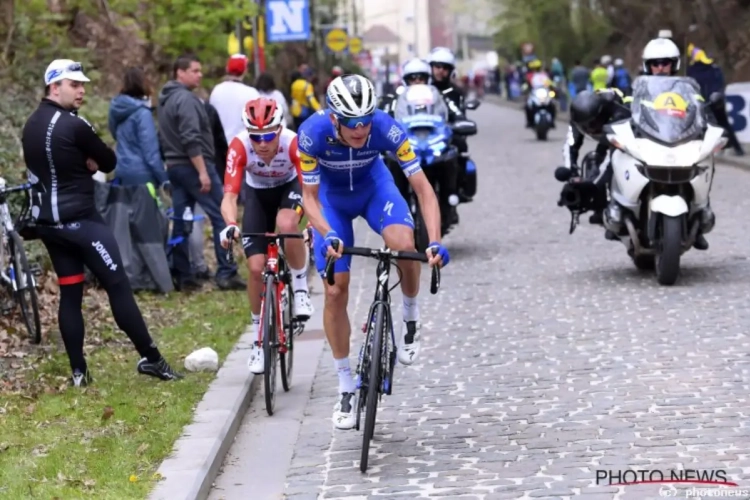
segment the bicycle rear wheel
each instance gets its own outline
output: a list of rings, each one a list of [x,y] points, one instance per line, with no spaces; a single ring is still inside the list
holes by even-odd
[[[383,357],[382,353],[384,340],[383,336],[386,317],[385,304],[376,304],[374,312],[375,315],[374,330],[366,337],[372,341],[369,357],[369,363],[370,367],[367,386],[365,421],[360,466],[361,472],[366,472],[368,464],[370,442],[374,434],[374,430],[377,413],[381,385],[382,363]]]
[[[286,353],[279,353],[279,358],[282,386],[285,392],[289,392],[292,382],[294,351],[294,335],[293,298],[291,286],[286,283],[287,296],[288,300],[284,311],[282,311],[282,319],[287,350]]]
[[[278,355],[277,314],[278,301],[277,303],[276,285],[273,276],[266,277],[265,287],[263,332],[264,377],[265,404],[268,415],[272,416],[274,412],[275,400],[276,372],[276,363]]]
[[[20,308],[24,323],[34,344],[40,344],[42,339],[38,298],[34,280],[27,258],[20,235],[13,230],[8,234],[10,246],[10,256],[12,260],[14,271],[14,297]]]

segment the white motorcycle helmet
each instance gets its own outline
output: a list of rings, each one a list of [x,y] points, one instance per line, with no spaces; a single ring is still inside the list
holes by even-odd
[[[422,77],[424,80],[424,84],[428,82],[431,76],[431,69],[429,64],[423,60],[418,58],[414,58],[406,62],[403,67],[402,76],[403,85],[407,86],[411,84],[410,81],[415,77]]]
[[[456,58],[452,51],[446,47],[436,47],[431,52],[428,61],[430,66],[438,64],[448,66],[451,68],[451,73],[448,78],[452,78],[455,76]]]
[[[647,76],[652,74],[649,62],[656,60],[663,60],[667,59],[671,61],[671,74],[674,75],[679,71],[681,59],[678,47],[670,40],[666,38],[657,38],[651,40],[645,47],[642,55],[643,65],[643,70]]]

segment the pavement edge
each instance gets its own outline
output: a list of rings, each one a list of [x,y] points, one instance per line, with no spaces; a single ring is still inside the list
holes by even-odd
[[[175,443],[172,454],[163,461],[157,472],[162,478],[149,496],[149,500],[194,500],[206,498],[227,452],[231,445],[262,377],[251,374],[247,367],[246,362],[253,340],[253,335],[248,326],[224,362],[211,385],[194,411],[192,423],[185,427],[182,434]]]

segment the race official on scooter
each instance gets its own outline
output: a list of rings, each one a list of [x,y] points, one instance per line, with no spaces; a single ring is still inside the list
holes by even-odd
[[[432,74],[431,84],[441,91],[448,105],[452,120],[465,119],[466,110],[464,94],[461,89],[453,85],[452,79],[455,74],[456,62],[455,56],[451,50],[445,47],[437,47],[432,50],[428,59]],[[453,143],[458,149],[460,155],[459,162],[458,190],[460,202],[464,203],[472,201],[477,189],[476,180],[476,167],[469,155],[466,138],[458,135],[453,135]]]

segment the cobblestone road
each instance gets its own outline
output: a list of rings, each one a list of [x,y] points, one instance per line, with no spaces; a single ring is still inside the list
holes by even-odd
[[[421,307],[424,324],[423,350],[418,364],[397,368],[394,395],[382,400],[368,474],[358,472],[361,432],[333,430],[330,419],[338,388],[329,349],[323,353],[287,480],[286,498],[443,498],[510,499],[533,498],[640,499],[659,498],[659,485],[616,487],[596,484],[596,469],[607,469],[727,469],[729,478],[750,489],[750,436],[748,394],[750,360],[748,343],[750,265],[748,173],[719,166],[712,197],[718,220],[707,252],[690,251],[683,259],[684,271],[677,287],[658,287],[652,274],[636,272],[620,243],[605,241],[602,230],[584,223],[572,237],[567,234],[569,216],[555,205],[560,186],[552,177],[560,159],[564,128],[554,130],[548,143],[533,141],[531,132],[521,128],[522,113],[485,104],[471,116],[478,121],[480,132],[469,144],[480,170],[480,192],[473,204],[461,207],[462,225],[446,239],[452,255],[439,296],[430,296],[425,285]],[[373,268],[366,260],[355,262],[352,303],[354,322],[361,325],[372,292]],[[374,236],[357,242],[376,244]]]

